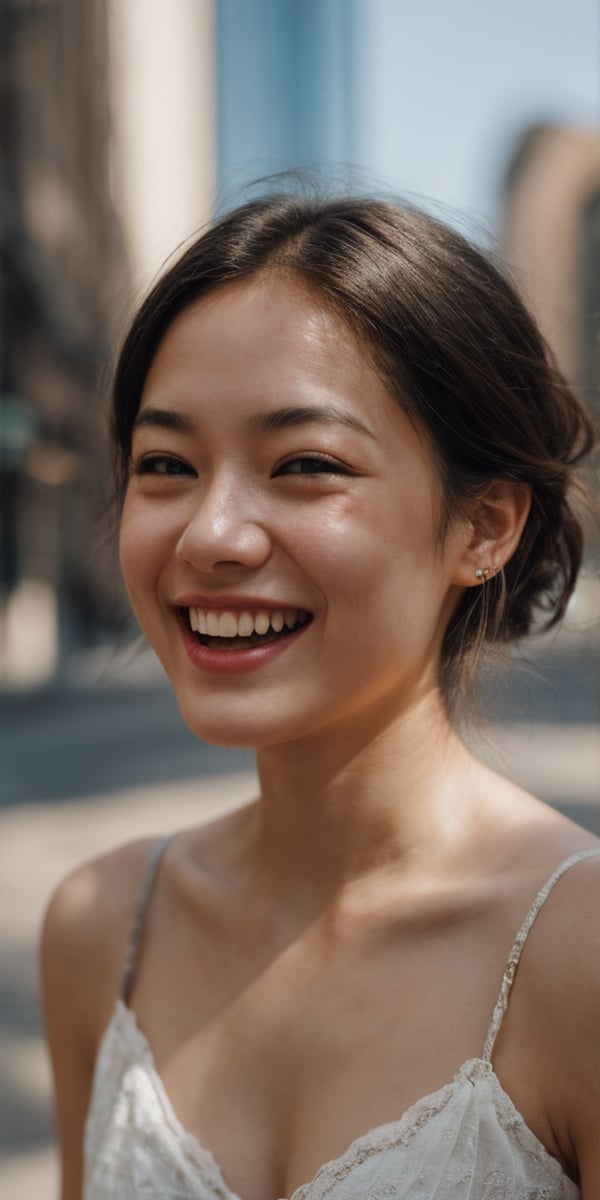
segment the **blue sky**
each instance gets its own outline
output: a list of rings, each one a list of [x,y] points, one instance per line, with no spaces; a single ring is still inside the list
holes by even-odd
[[[492,226],[495,222],[498,188],[503,168],[518,133],[530,122],[548,120],[587,125],[600,123],[600,5],[595,0],[423,0],[363,0],[356,6],[358,63],[355,92],[355,161],[376,180],[457,208]]]

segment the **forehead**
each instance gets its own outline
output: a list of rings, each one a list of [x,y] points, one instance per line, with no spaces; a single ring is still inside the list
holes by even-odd
[[[302,385],[360,394],[363,398],[377,389],[388,396],[358,337],[342,319],[317,295],[273,275],[256,280],[237,282],[223,286],[185,308],[169,326],[157,349],[145,382],[142,408],[156,390],[173,390],[194,380],[195,391],[200,395],[205,383],[212,387],[257,390],[264,399],[279,392],[285,380],[288,387]]]
[[[187,306],[169,326],[157,350],[146,379],[138,416],[147,408],[175,413],[180,428],[201,429],[226,445],[237,445],[238,437],[275,436],[278,429],[313,423],[341,434],[362,439],[365,469],[388,479],[402,479],[404,488],[414,481],[415,492],[432,488],[437,495],[441,483],[425,428],[410,417],[386,385],[359,337],[320,295],[271,275],[257,279],[225,285]]]

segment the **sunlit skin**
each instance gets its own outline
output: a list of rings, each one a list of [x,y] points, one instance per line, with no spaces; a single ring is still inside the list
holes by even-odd
[[[526,488],[498,480],[440,535],[443,494],[428,438],[390,394],[357,337],[318,295],[267,272],[255,280],[227,285],[183,310],[166,330],[146,378],[134,433],[120,544],[124,577],[137,618],[172,682],[184,718],[196,736],[218,744],[256,747],[260,796],[240,811],[179,833],[162,863],[131,1003],[178,1119],[217,1157],[229,1187],[246,1200],[288,1198],[361,1134],[397,1118],[414,1102],[448,1083],[461,1063],[480,1053],[508,951],[533,895],[563,858],[596,840],[476,761],[451,727],[440,689],[440,652],[448,621],[465,588],[482,586],[474,572],[482,566],[503,567],[520,539],[530,503]],[[593,1180],[597,1139],[590,1113],[599,1067],[587,1051],[596,1029],[598,988],[571,953],[556,957],[556,944],[577,946],[576,926],[593,927],[597,866],[584,863],[566,884],[550,921],[540,921],[494,1055],[494,1070],[531,1131],[574,1178],[581,1163]],[[46,1001],[56,1062],[64,1058],[59,1101],[65,1170],[61,1200],[80,1200],[82,1127],[95,1053],[112,1011],[128,925],[149,853],[148,841],[119,850],[78,873],[53,903],[45,938]],[[238,651],[200,650],[187,625],[186,606],[210,609],[220,612],[295,610],[305,615],[298,632],[259,651]],[[53,965],[66,928],[70,950],[66,970]]]
[[[330,782],[348,765],[358,780],[363,754],[372,773],[374,752],[388,771],[390,752],[416,763],[423,748],[430,778],[433,748],[445,765],[450,736],[438,688],[438,662],[443,632],[464,585],[473,583],[470,523],[458,520],[442,543],[439,536],[441,493],[428,442],[390,395],[357,340],[322,303],[273,279],[227,288],[185,310],[166,332],[147,378],[132,446],[132,472],[122,519],[120,558],[136,615],[171,679],[185,719],[198,736],[219,743],[257,746],[265,784],[274,771],[281,799],[281,771],[297,778],[309,761],[313,795],[317,770]],[[312,622],[277,658],[256,670],[225,676],[199,671],[186,656],[176,599],[194,594],[234,601],[241,595],[311,612]],[[305,420],[273,422],[274,413],[310,408]],[[176,416],[183,429],[165,428],[165,413]]]
[[[223,288],[185,309],[167,329],[147,376],[133,437],[130,480],[122,516],[120,561],[136,615],[171,679],[185,720],[199,737],[217,743],[257,747],[261,792],[255,849],[263,874],[275,873],[287,886],[296,877],[326,886],[398,856],[443,853],[480,820],[482,770],[451,730],[439,686],[439,654],[447,622],[465,586],[478,586],[473,570],[483,561],[504,561],[517,541],[527,511],[528,497],[500,491],[476,519],[457,517],[441,538],[441,486],[428,440],[391,395],[353,332],[316,296],[273,276]],[[310,612],[312,620],[276,657],[253,670],[224,674],[198,669],[186,652],[178,600],[198,596],[223,606],[242,598]],[[339,851],[332,862],[332,837]]]

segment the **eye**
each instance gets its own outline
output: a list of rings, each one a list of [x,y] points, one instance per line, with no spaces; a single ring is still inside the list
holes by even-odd
[[[196,474],[191,466],[182,460],[170,455],[149,455],[132,462],[132,473],[136,475],[183,476],[192,476]]]
[[[287,461],[277,468],[274,475],[325,475],[329,474],[340,475],[348,475],[352,472],[337,460],[315,455],[301,455]]]

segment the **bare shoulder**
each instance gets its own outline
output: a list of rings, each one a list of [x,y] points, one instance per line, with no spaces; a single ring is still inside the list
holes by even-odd
[[[124,959],[135,901],[155,839],[144,839],[127,844],[76,868],[58,886],[49,900],[43,924],[41,942],[42,977],[46,1004],[68,998],[69,1011],[83,1035],[95,1041],[116,998],[120,973]]]
[[[77,868],[59,884],[49,902],[44,920],[41,942],[41,974],[44,1020],[53,1073],[56,1122],[61,1151],[61,1200],[81,1200],[83,1173],[83,1129],[90,1098],[97,1048],[115,1002],[122,963],[124,959],[135,902],[153,841],[146,839],[123,847]]]
[[[84,1038],[90,1041],[94,1050],[108,1021],[118,995],[121,976],[127,953],[136,903],[153,850],[161,839],[157,837],[132,841],[79,866],[60,882],[49,901],[42,929],[41,950],[42,977],[45,1002],[60,1008],[64,998]],[[234,813],[178,834],[168,855],[169,862],[161,873],[162,889],[176,906],[181,900],[182,885],[192,868],[194,876],[219,877],[226,874],[231,856],[235,856],[239,816]]]
[[[531,939],[525,980],[532,1012],[536,1014],[537,1032],[541,1047],[553,1047],[550,1055],[542,1054],[546,1065],[544,1088],[547,1110],[566,1157],[575,1163],[581,1179],[583,1195],[592,1198],[600,1197],[600,1138],[600,1038],[597,1033],[600,1006],[600,853],[576,862],[559,880]],[[600,849],[600,842],[586,839],[585,849]]]

